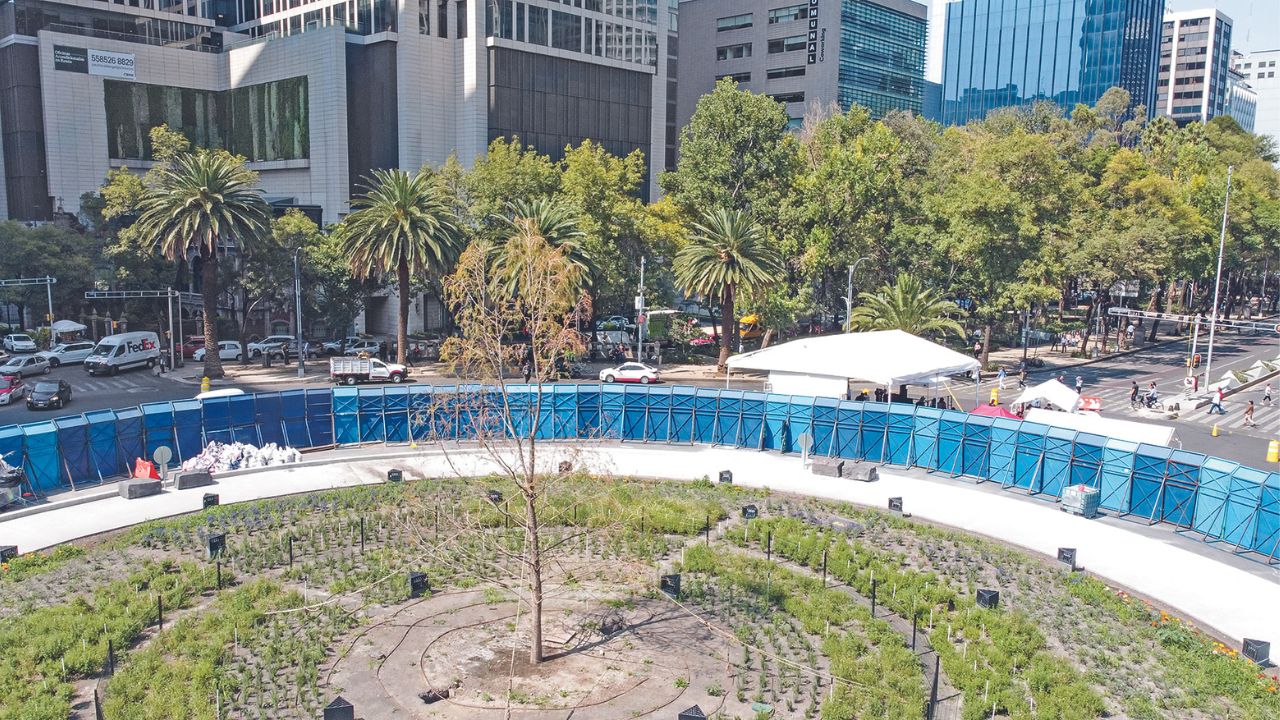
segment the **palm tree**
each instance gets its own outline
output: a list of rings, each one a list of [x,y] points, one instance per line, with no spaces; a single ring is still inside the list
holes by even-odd
[[[251,247],[269,234],[270,209],[256,186],[257,174],[247,169],[242,160],[224,151],[200,149],[193,152],[180,154],[161,167],[139,203],[138,226],[142,237],[169,260],[201,258],[205,348],[217,348],[217,311],[219,251],[236,242],[243,247]],[[206,352],[203,373],[210,378],[218,378],[224,375],[218,352]]]
[[[954,333],[960,337],[964,336],[963,326],[952,317],[960,312],[960,308],[953,302],[941,298],[914,276],[905,273],[898,276],[893,285],[884,285],[874,293],[860,293],[861,305],[854,309],[849,319],[851,328],[858,330],[880,330],[897,329],[918,335],[929,333]]]
[[[405,363],[408,338],[407,328],[411,290],[411,277],[444,273],[460,254],[465,238],[451,201],[428,168],[411,175],[400,169],[374,170],[373,177],[366,180],[364,194],[352,201],[355,210],[344,219],[340,232],[353,274],[359,279],[395,272],[398,285],[397,363]]]
[[[717,209],[705,215],[703,221],[694,225],[694,233],[689,242],[679,250],[675,258],[674,271],[677,283],[688,292],[719,298],[721,309],[721,343],[717,370],[724,372],[736,332],[734,303],[737,292],[764,288],[776,281],[783,270],[782,261],[775,248],[769,245],[764,228],[746,211]]]
[[[533,200],[519,199],[508,203],[508,214],[497,218],[503,239],[492,245],[490,258],[505,289],[514,293],[522,270],[521,253],[514,250],[512,240],[516,238],[541,237],[549,245],[563,252],[571,267],[578,271],[574,289],[581,291],[589,288],[595,271],[593,260],[584,247],[585,234],[581,228],[576,210],[565,202],[548,198]]]

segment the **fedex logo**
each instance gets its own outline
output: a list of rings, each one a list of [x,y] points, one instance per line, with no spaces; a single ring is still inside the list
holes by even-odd
[[[141,352],[156,349],[157,346],[155,342],[149,339],[143,339],[137,342],[126,342],[126,348],[128,352]]]

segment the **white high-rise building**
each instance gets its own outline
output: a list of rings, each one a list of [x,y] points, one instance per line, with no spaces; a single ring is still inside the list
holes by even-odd
[[[1233,68],[1240,73],[1256,94],[1256,112],[1253,130],[1257,134],[1270,136],[1280,148],[1280,48],[1237,54],[1233,59]]]
[[[1229,76],[1232,20],[1221,12],[1211,9],[1164,13],[1158,72],[1156,113],[1168,116],[1180,124],[1196,121],[1203,122],[1225,113],[1231,82]]]

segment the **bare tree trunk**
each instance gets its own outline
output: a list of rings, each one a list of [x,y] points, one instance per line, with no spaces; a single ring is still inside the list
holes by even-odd
[[[762,338],[761,345],[761,350],[769,347],[772,341],[775,331],[775,330],[771,328],[766,330]]]
[[[532,665],[540,664],[543,660],[543,595],[541,553],[539,523],[536,505],[536,494],[532,492],[525,492],[526,510],[526,530],[527,558],[530,576],[530,600],[531,616],[530,653],[529,660]],[[535,472],[531,465],[529,473]],[[536,479],[527,482],[537,483]]]
[[[1162,283],[1156,286],[1152,301],[1152,308],[1154,312],[1161,313],[1165,311],[1167,295],[1172,293],[1172,286],[1166,291],[1164,284]],[[1153,319],[1147,336],[1146,341],[1150,343],[1155,341],[1157,337],[1157,332],[1160,320],[1158,319]]]
[[[202,263],[202,293],[205,346],[204,376],[213,379],[225,377],[218,349],[217,326],[218,269],[216,241],[212,247],[207,246],[201,251]]]
[[[984,325],[983,330],[982,351],[979,360],[980,360],[979,377],[983,369],[987,367],[989,360],[991,340],[993,332],[993,323],[989,319]]]
[[[407,327],[411,296],[410,275],[407,259],[402,257],[397,268],[398,292],[398,298],[399,304],[397,326],[397,345],[396,362],[402,365],[406,363],[406,354],[408,339]]]
[[[737,333],[734,315],[734,287],[726,286],[722,294],[721,321],[722,327],[720,352],[717,365],[717,371],[722,373],[727,371],[727,362],[732,350],[732,342]]]

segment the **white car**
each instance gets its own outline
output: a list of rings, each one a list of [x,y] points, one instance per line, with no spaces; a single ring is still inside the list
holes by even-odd
[[[381,348],[381,342],[374,340],[361,340],[348,346],[344,354],[350,356],[357,356],[363,353],[367,354],[372,357],[380,354]]]
[[[642,363],[634,362],[627,362],[615,368],[608,368],[601,371],[598,378],[604,383],[623,382],[631,382],[643,384],[655,383],[659,381],[659,375],[656,369]]]
[[[77,341],[69,343],[60,343],[50,350],[37,353],[37,356],[45,358],[49,363],[51,367],[56,368],[64,364],[82,363],[92,353],[95,343],[88,341]]]
[[[252,343],[248,343],[247,348],[250,354],[250,358],[257,358],[261,356],[263,352],[270,348],[288,343],[292,343],[294,340],[293,336],[287,335],[272,335]]]
[[[5,335],[2,342],[4,348],[11,352],[34,352],[38,349],[35,342],[29,335],[18,333]]]
[[[235,341],[218,341],[219,353],[220,360],[240,360],[242,356],[241,348],[239,343]],[[194,351],[192,358],[196,361],[204,361],[206,354],[206,350],[203,346]]]
[[[26,355],[22,356],[14,356],[8,359],[4,365],[0,365],[0,375],[7,375],[23,377],[32,375],[49,373],[51,368],[49,361],[42,357],[35,355]]]

